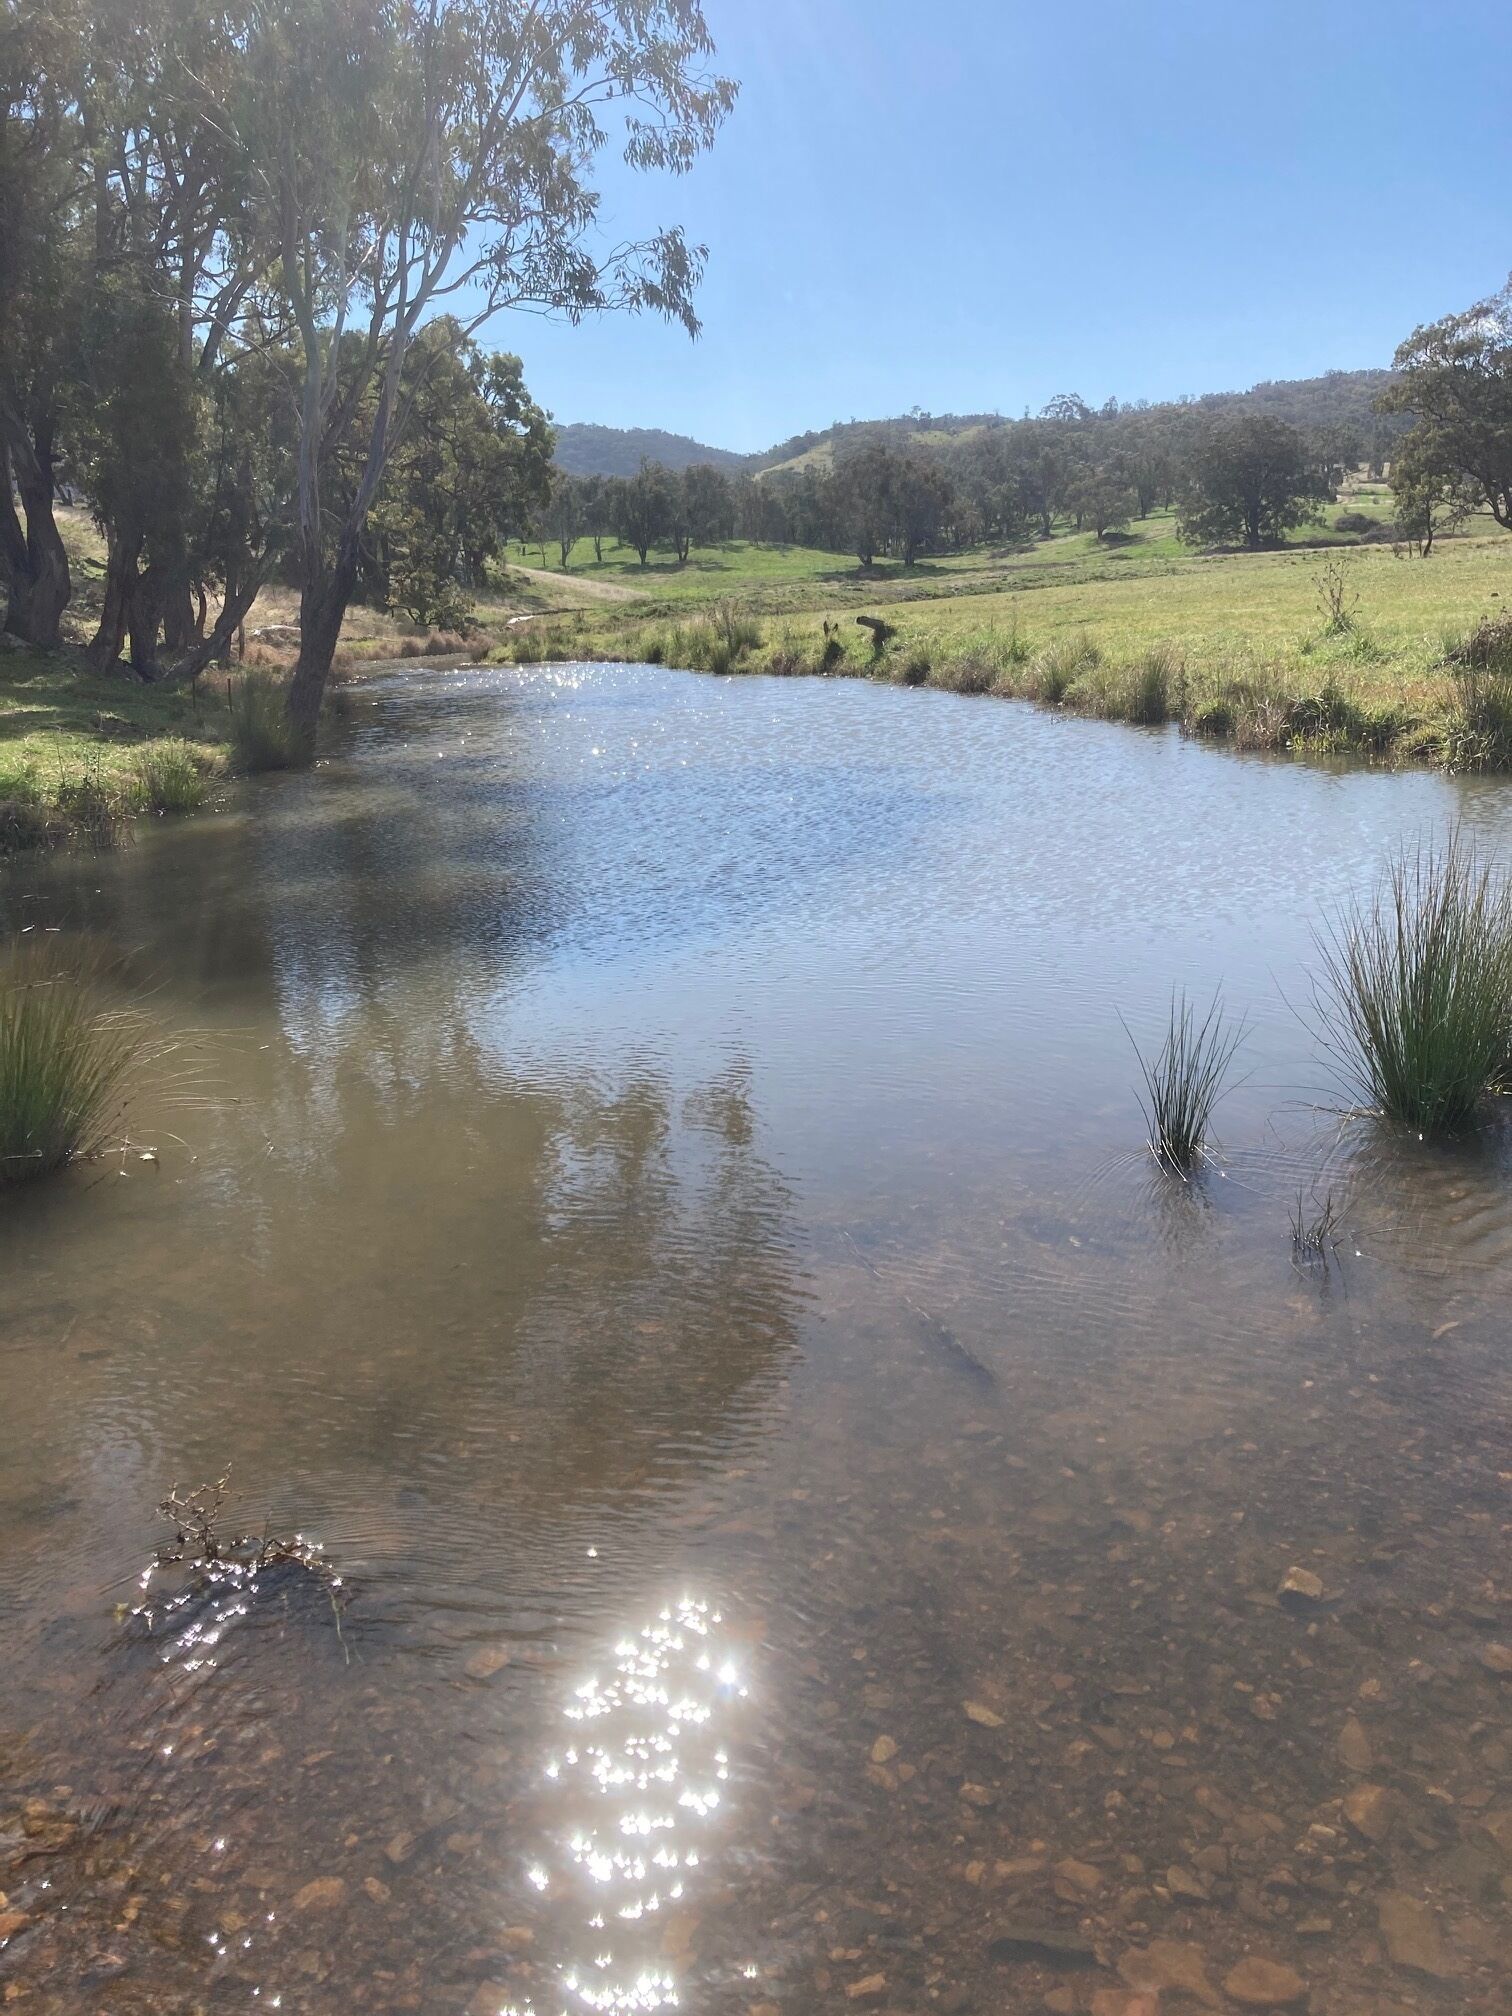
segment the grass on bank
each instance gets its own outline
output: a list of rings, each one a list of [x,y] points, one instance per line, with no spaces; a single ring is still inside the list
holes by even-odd
[[[111,1008],[100,988],[101,975],[76,954],[57,949],[49,938],[20,941],[0,959],[0,1186],[35,1179],[101,1147],[120,1113],[131,1073],[147,1049],[146,1026],[139,1017]]]
[[[1512,1084],[1512,886],[1455,833],[1441,846],[1424,845],[1394,862],[1369,901],[1353,906],[1321,933],[1320,1019],[1351,1094],[1390,1121],[1426,1137],[1450,1133],[1472,1121],[1485,1099]]]

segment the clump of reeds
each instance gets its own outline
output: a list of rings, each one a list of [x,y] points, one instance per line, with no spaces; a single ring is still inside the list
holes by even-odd
[[[1422,844],[1393,863],[1369,900],[1357,903],[1319,934],[1323,966],[1320,1004],[1331,1046],[1353,1094],[1382,1116],[1423,1136],[1449,1132],[1467,1123],[1488,1096],[1506,1088],[1512,1073],[1512,888],[1453,831],[1442,845]]]
[[[201,767],[189,745],[181,741],[164,741],[142,751],[134,766],[134,793],[144,810],[157,813],[185,813],[198,809],[204,802],[207,786]]]
[[[1320,1205],[1314,1196],[1310,1213],[1300,1190],[1291,1224],[1294,1260],[1299,1264],[1319,1265],[1326,1271],[1339,1244],[1341,1224],[1330,1192]]]
[[[253,673],[227,682],[229,733],[233,762],[237,769],[248,774],[300,767],[307,755],[303,740],[287,712],[287,690],[283,682]]]
[[[0,1185],[38,1177],[99,1148],[120,1109],[130,1071],[145,1051],[145,1028],[138,1017],[111,1008],[101,994],[97,967],[54,947],[51,939],[32,940],[14,946],[0,958]]]
[[[1184,1176],[1199,1164],[1205,1151],[1212,1112],[1226,1084],[1236,1051],[1247,1033],[1242,1023],[1230,1023],[1217,994],[1201,1020],[1184,992],[1173,994],[1167,1031],[1158,1051],[1148,1057],[1130,1035],[1146,1088],[1141,1101],[1149,1129],[1149,1147],[1160,1164]]]

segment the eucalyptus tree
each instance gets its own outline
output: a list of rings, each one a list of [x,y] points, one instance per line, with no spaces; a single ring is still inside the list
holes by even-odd
[[[1306,438],[1295,428],[1268,415],[1240,411],[1211,423],[1194,441],[1186,468],[1179,520],[1180,537],[1189,544],[1241,544],[1252,550],[1280,542],[1287,531],[1318,520],[1326,489]]]
[[[341,624],[357,580],[363,531],[391,457],[415,410],[403,367],[419,328],[447,306],[466,336],[503,308],[532,308],[576,319],[606,310],[657,311],[697,334],[693,297],[707,255],[675,228],[600,249],[594,239],[600,201],[587,177],[613,139],[632,169],[686,171],[734,105],[735,85],[707,69],[714,50],[699,0],[255,0],[246,91],[228,109],[250,170],[249,197],[268,254],[268,288],[289,319],[300,353],[296,547],[302,640],[287,703],[297,730],[312,735]],[[339,450],[360,470],[349,498],[334,507],[329,473]]]
[[[1512,281],[1497,294],[1413,332],[1399,348],[1394,361],[1400,375],[1376,402],[1382,412],[1414,415],[1409,460],[1419,477],[1427,470],[1457,472],[1473,484],[1486,508],[1504,529],[1512,529]]]

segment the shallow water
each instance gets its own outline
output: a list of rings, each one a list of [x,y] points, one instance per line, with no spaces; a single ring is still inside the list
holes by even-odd
[[[1400,842],[1457,820],[1490,849],[1512,838],[1510,787],[1244,759],[1176,738],[926,692],[592,667],[380,677],[315,775],[240,788],[224,811],[153,831],[129,852],[13,872],[0,922],[86,930],[126,952],[177,1052],[130,1112],[131,1149],[3,1206],[0,1241],[0,1981],[34,2011],[702,2011],[1108,2009],[1164,1980],[1174,2008],[1306,1993],[1317,2011],[1503,2010],[1512,1951],[1512,1687],[1493,1648],[1512,1642],[1511,1160],[1498,1136],[1431,1154],[1352,1123],[1312,1017],[1313,930]],[[120,1622],[164,1533],[156,1502],[231,1468],[230,1523],[317,1538],[344,1589],[284,1580],[147,1643]],[[1222,1104],[1220,1162],[1191,1189],[1151,1172],[1125,1032],[1158,1034],[1174,981],[1246,1013],[1245,1080]],[[1333,1198],[1346,1232],[1328,1267],[1296,1265],[1288,1224],[1299,1195]],[[1323,1602],[1290,1610],[1275,1593],[1294,1565],[1321,1578]]]

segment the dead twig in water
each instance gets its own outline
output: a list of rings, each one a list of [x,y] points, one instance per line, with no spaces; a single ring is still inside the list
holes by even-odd
[[[938,1318],[919,1304],[905,1291],[888,1282],[860,1247],[848,1230],[841,1228],[841,1236],[861,1266],[883,1289],[896,1296],[928,1333],[938,1341],[951,1356],[980,1382],[995,1387],[997,1382],[994,1372]]]

